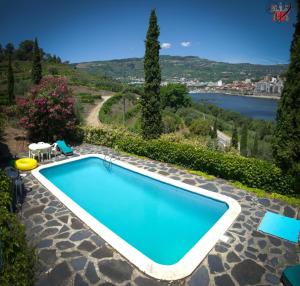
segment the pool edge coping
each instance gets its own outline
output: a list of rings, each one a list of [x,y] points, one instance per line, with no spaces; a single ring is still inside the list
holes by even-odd
[[[165,183],[170,184],[194,193],[226,203],[228,205],[228,209],[216,223],[212,227],[177,263],[170,265],[162,265],[152,260],[120,237],[82,208],[41,174],[40,170],[55,166],[64,164],[82,159],[93,157],[99,158],[108,162],[105,155],[101,154],[88,154],[40,166],[31,171],[32,175],[43,185],[76,216],[80,219],[117,251],[140,270],[146,274],[157,279],[166,280],[176,280],[184,278],[190,275],[204,259],[219,240],[233,223],[241,211],[240,204],[235,200],[227,196],[194,186],[167,177],[135,166],[129,163],[114,159],[109,163],[114,164],[129,170]]]

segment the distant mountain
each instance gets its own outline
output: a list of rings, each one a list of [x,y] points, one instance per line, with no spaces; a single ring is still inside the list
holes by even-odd
[[[279,75],[283,73],[287,70],[287,65],[283,64],[277,65],[263,65],[244,63],[235,64],[213,61],[193,56],[187,56],[183,57],[179,56],[171,56],[165,55],[160,57],[160,59],[162,70],[162,79],[165,80],[178,79],[183,77],[190,80],[197,80],[203,82],[222,80],[226,82],[231,82],[235,80],[243,80],[247,78],[258,79],[266,75]],[[83,70],[94,73],[108,76],[126,81],[130,81],[130,78],[144,78],[143,67],[143,58],[128,58],[126,59],[120,59],[104,61],[100,61],[86,62],[75,64],[77,68]]]

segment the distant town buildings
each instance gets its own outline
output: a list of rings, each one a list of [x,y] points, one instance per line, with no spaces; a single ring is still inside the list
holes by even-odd
[[[262,80],[258,81],[255,85],[255,93],[259,93],[274,94],[281,94],[283,87],[283,80],[282,80],[278,77],[271,77],[267,76]]]
[[[201,82],[196,79],[188,79],[184,77],[174,77],[170,79],[162,81],[161,85],[163,86],[169,83],[181,83],[187,85],[191,93],[206,92],[221,92],[230,94],[245,95],[268,96],[280,96],[283,88],[283,80],[278,76],[272,76],[268,75],[258,81],[254,82],[253,79],[247,78],[243,81],[234,81],[230,83],[226,83],[221,79],[216,82]],[[143,84],[145,79],[135,77],[129,77],[129,84]]]

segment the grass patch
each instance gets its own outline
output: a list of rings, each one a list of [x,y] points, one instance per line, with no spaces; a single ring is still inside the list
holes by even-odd
[[[216,177],[205,172],[194,170],[188,170],[187,169],[188,173],[200,176],[206,179],[207,180],[214,180],[215,178]]]
[[[94,104],[96,99],[100,99],[102,98],[101,95],[95,95],[88,93],[80,93],[76,94],[76,97],[80,98],[82,104],[83,103],[87,103]]]
[[[242,189],[254,194],[258,197],[263,198],[276,199],[282,201],[286,203],[297,207],[300,208],[300,196],[296,195],[294,196],[284,195],[276,193],[269,193],[261,189],[256,188],[252,188],[245,185],[239,182],[234,182],[230,181],[229,184],[239,189]]]

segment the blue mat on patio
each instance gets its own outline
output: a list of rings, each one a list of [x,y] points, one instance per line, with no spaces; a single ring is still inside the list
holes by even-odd
[[[266,213],[258,229],[258,230],[271,235],[276,236],[294,243],[298,243],[299,236],[300,230],[300,220],[283,216],[281,215],[270,212],[266,212]]]

